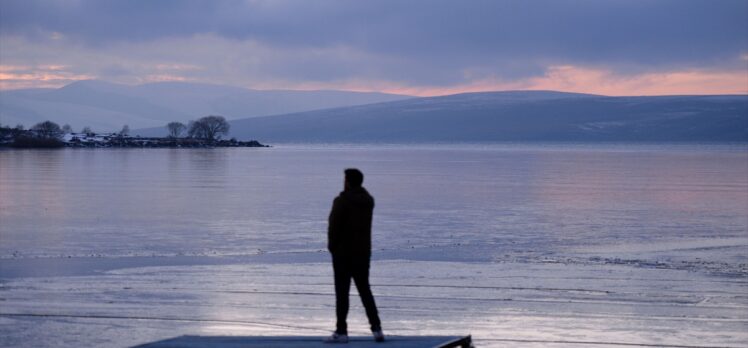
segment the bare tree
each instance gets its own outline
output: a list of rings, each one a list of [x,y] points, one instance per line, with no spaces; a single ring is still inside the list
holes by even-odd
[[[223,116],[219,116],[212,115],[203,117],[195,121],[190,122],[188,133],[192,137],[204,139],[210,142],[217,140],[219,140],[222,135],[227,135],[229,131],[230,126]]]
[[[192,138],[196,138],[198,137],[199,129],[200,128],[196,123],[196,121],[192,120],[190,120],[187,125],[187,137]]]
[[[63,133],[67,134],[68,133],[72,133],[72,127],[68,124],[64,124],[61,129]]]
[[[118,134],[121,137],[129,135],[130,130],[129,126],[125,124],[121,130]]]
[[[167,124],[167,128],[169,132],[169,136],[173,138],[177,138],[184,132],[187,127],[187,126],[180,122],[171,122]]]
[[[58,139],[62,137],[62,131],[59,125],[51,121],[44,121],[33,126],[31,129],[33,131],[41,138],[54,139]]]
[[[96,133],[93,133],[92,129],[88,126],[87,126],[82,129],[82,133],[88,135],[93,135]]]

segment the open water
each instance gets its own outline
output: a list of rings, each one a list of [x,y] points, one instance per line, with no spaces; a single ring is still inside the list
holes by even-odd
[[[501,144],[493,145],[283,145],[272,148],[161,149],[87,149],[0,151],[0,258],[116,256],[235,255],[326,249],[326,220],[333,197],[342,189],[342,169],[358,166],[366,175],[365,184],[375,198],[374,248],[406,257],[462,257],[483,260],[525,257],[534,258],[584,255],[587,261],[631,253],[658,258],[647,261],[682,261],[682,255],[662,255],[669,250],[693,249],[702,262],[727,262],[725,271],[740,272],[745,263],[748,222],[748,149],[741,145],[541,145]],[[720,252],[701,256],[705,248]]]

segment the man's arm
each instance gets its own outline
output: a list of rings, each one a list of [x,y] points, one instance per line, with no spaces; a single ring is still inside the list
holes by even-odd
[[[344,214],[344,208],[340,196],[334,199],[332,208],[329,216],[328,223],[328,249],[331,253],[337,249],[339,242],[343,222]]]

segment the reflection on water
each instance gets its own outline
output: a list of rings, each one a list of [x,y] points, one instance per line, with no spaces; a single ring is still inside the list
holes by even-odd
[[[0,257],[61,256],[191,255],[250,254],[260,251],[325,250],[326,220],[332,199],[341,188],[342,169],[355,166],[366,173],[366,185],[376,198],[374,247],[394,251],[460,246],[463,252],[487,257],[529,252],[551,254],[581,246],[598,245],[609,249],[610,245],[701,238],[748,238],[748,153],[744,146],[557,146],[522,145],[420,146],[281,146],[269,149],[130,149],[35,151],[0,150]]]

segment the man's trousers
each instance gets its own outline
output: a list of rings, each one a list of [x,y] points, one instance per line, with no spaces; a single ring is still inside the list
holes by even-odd
[[[332,254],[335,285],[336,300],[337,334],[347,334],[347,323],[346,321],[349,308],[349,296],[351,279],[353,279],[357,288],[367,315],[372,331],[381,330],[381,325],[374,298],[371,291],[369,281],[369,271],[370,261],[368,255],[364,257],[359,256],[341,255]]]

